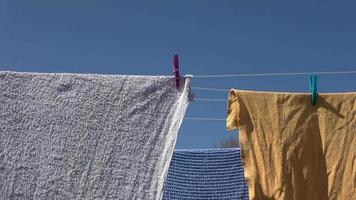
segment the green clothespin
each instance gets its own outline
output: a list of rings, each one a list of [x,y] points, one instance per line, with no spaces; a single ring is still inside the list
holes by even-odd
[[[317,75],[310,75],[309,78],[310,89],[311,97],[311,101],[312,105],[316,105],[318,93],[317,92]]]

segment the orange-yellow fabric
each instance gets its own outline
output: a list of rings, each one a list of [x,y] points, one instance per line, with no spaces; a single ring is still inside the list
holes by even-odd
[[[299,93],[280,93],[244,91],[232,89],[229,94],[228,101],[227,126],[228,130],[239,128],[241,152],[250,199],[259,200],[356,200],[356,93],[324,94],[319,94],[316,107],[311,105],[310,95]]]

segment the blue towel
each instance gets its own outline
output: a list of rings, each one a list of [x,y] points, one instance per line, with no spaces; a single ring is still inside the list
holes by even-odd
[[[248,200],[248,189],[244,178],[242,162],[240,158],[240,149],[235,148],[233,149],[221,149],[199,150],[175,150],[170,165],[165,185],[163,199],[166,200],[176,200],[180,199],[189,200],[228,200],[237,199]]]

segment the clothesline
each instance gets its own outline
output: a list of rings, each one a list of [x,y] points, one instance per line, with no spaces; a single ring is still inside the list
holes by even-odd
[[[356,74],[356,71],[354,70],[350,70],[352,71],[325,71],[307,72],[295,72],[287,73],[289,72],[283,73],[285,72],[279,73],[258,73],[240,74],[229,74],[211,75],[193,75],[194,78],[217,78],[236,77],[247,77],[266,76],[282,76],[301,75],[308,75],[313,74],[317,75],[328,74]]]
[[[307,75],[314,74],[318,75],[327,74],[356,74],[356,71],[319,71],[315,72],[303,72],[283,73],[264,73],[236,74],[232,74],[212,75],[195,75],[192,77],[197,78],[217,78],[236,77],[246,77],[267,76],[281,76],[302,75]],[[183,119],[189,120],[210,121],[224,121],[227,119],[219,118],[209,118],[191,117],[187,117]],[[197,90],[217,91],[220,92],[227,92],[230,90],[226,89],[218,88],[198,87],[191,87],[192,89]],[[195,98],[194,101],[200,101],[221,102],[225,102],[228,100],[224,99],[215,99],[199,98]]]
[[[186,117],[183,119],[189,120],[193,120],[208,121],[224,121],[227,119],[219,118],[204,118],[190,117]]]
[[[326,71],[306,72],[299,72],[283,73],[285,72],[279,73],[259,73],[239,74],[231,74],[211,75],[193,75],[194,78],[217,78],[236,77],[247,77],[266,76],[282,76],[301,75],[308,75],[313,74],[317,75],[334,74],[356,74],[356,71],[354,70],[350,70],[352,71]],[[192,87],[192,89],[200,90],[219,91],[223,92],[227,92],[230,90],[226,89],[217,88],[197,87]]]
[[[227,92],[230,90],[226,89],[213,88],[199,87],[191,87],[192,89],[201,90],[205,90],[216,91]]]
[[[196,98],[198,99],[193,99],[193,101],[214,101],[223,102],[227,102],[227,100],[225,99],[206,99]]]

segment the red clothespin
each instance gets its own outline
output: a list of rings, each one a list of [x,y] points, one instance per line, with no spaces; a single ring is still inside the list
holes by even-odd
[[[176,53],[173,57],[173,71],[175,78],[175,84],[177,89],[179,89],[180,85],[180,81],[179,68],[179,61],[178,56]]]

